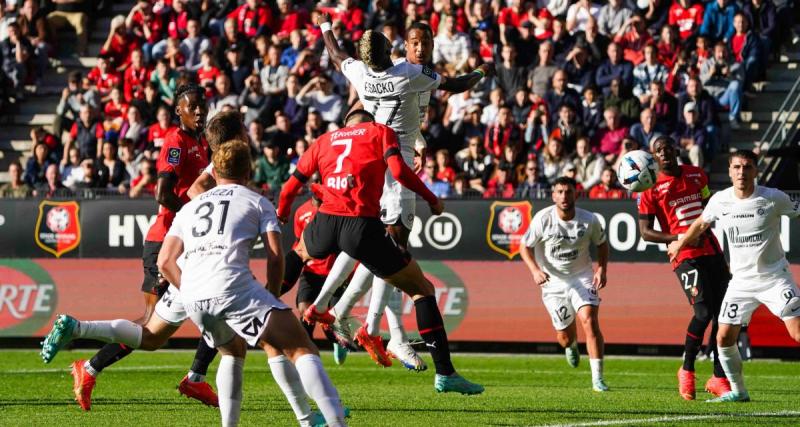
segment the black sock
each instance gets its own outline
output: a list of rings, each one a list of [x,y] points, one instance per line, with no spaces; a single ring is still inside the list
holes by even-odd
[[[694,317],[693,317],[688,327],[686,336],[683,369],[687,371],[695,371],[695,361],[703,341],[703,335],[708,324]]]
[[[716,342],[716,338],[718,330],[718,323],[715,318],[712,322],[711,332],[713,339],[709,343],[714,360],[713,362],[714,372],[714,376],[720,378],[726,378],[725,373],[721,365],[718,352],[718,347]]]
[[[130,354],[135,349],[133,349],[122,344],[114,343],[104,345],[90,360],[89,363],[94,370],[99,373],[105,368],[113,364]]]
[[[198,344],[193,363],[192,362],[191,370],[193,373],[205,376],[209,366],[219,351],[215,348],[210,347],[202,337]]]
[[[310,324],[307,323],[301,319],[300,323],[308,334],[309,338],[313,340],[313,333],[316,326],[316,322],[314,322]]]
[[[415,301],[415,308],[416,316],[419,332],[432,356],[435,366],[437,374],[444,375],[452,375],[455,371],[451,359],[447,335],[443,324],[443,320],[434,296],[426,296]]]
[[[293,288],[302,272],[304,265],[302,260],[294,250],[289,250],[285,256],[285,264],[284,277],[281,289],[281,295],[282,295],[288,292]]]

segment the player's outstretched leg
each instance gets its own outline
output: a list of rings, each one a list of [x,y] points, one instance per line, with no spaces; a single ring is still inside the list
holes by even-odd
[[[731,402],[748,402],[750,398],[745,386],[742,371],[742,360],[736,342],[740,327],[739,325],[731,325],[722,323],[719,328],[717,340],[720,362],[730,383],[731,391],[723,395],[707,401],[712,403]]]
[[[587,352],[589,357],[592,379],[592,387],[595,392],[604,392],[610,390],[605,382],[603,374],[604,339],[599,324],[599,306],[586,305],[578,309],[578,317],[581,323],[586,339]]]
[[[688,326],[686,334],[683,358],[683,363],[677,374],[679,385],[679,395],[686,400],[694,400],[696,396],[696,384],[695,363],[697,355],[701,348],[705,331],[711,320],[711,314],[704,305],[699,302],[693,305],[695,313]],[[699,311],[702,316],[697,316]]]
[[[351,327],[351,318],[350,313],[355,305],[369,290],[373,281],[373,275],[364,265],[359,265],[356,269],[345,291],[339,300],[330,311],[336,318],[334,322],[330,325],[337,342],[342,346],[351,349],[355,349]]]
[[[391,356],[399,360],[407,369],[419,372],[427,370],[427,365],[410,344],[402,322],[402,299],[403,293],[396,288],[390,287],[388,302],[384,310],[389,328],[390,332],[390,340],[387,346],[387,350]]]
[[[217,396],[213,389],[206,381],[206,375],[209,366],[217,354],[218,350],[210,346],[201,338],[198,344],[193,362],[191,368],[187,374],[180,382],[178,388],[179,393],[186,396],[197,400],[207,405],[216,407],[219,405]]]
[[[267,348],[268,360],[268,364],[273,377],[283,392],[293,410],[298,421],[301,426],[315,426],[324,424],[324,417],[318,412],[312,411],[307,399],[306,393],[304,389],[295,365],[284,355],[277,350],[272,348]]]
[[[436,301],[434,286],[424,276],[416,261],[411,260],[408,265],[396,273],[386,278],[386,281],[404,291],[414,300],[418,329],[431,355],[436,369],[435,388],[437,392],[458,392],[464,394],[479,394],[484,391],[484,387],[478,384],[470,382],[462,377],[456,372],[451,360],[447,335],[442,317]]]
[[[315,321],[327,324],[334,323],[335,317],[328,312],[327,308],[331,299],[336,291],[344,282],[353,270],[355,268],[356,260],[345,253],[341,252],[334,263],[329,274],[324,283],[320,293],[313,303],[303,314],[303,320],[309,323]],[[321,309],[324,307],[326,310],[320,311],[317,307]]]
[[[222,354],[218,368],[216,378],[216,383],[219,394],[219,407],[221,418],[221,425],[224,427],[237,426],[239,422],[241,410],[243,377],[243,368],[246,356],[247,343],[240,337],[235,336],[231,341],[219,347],[219,349]]]
[[[270,313],[269,322],[258,344],[267,352],[270,346],[283,352],[295,365],[304,389],[317,404],[329,426],[345,426],[345,413],[336,389],[331,382],[323,367],[316,348],[307,335],[302,331],[302,327],[290,311],[274,310]]]

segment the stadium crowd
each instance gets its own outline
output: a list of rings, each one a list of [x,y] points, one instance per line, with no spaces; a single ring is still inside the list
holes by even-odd
[[[57,108],[53,134],[40,127],[31,130],[32,154],[26,165],[12,162],[8,171],[11,182],[0,186],[0,194],[9,197],[91,196],[106,193],[151,198],[156,183],[155,162],[165,134],[175,125],[173,98],[177,86],[190,81],[205,86],[210,117],[220,111],[237,108],[243,114],[256,164],[252,183],[275,195],[290,175],[298,159],[322,133],[338,127],[358,96],[328,58],[315,17],[323,11],[333,15],[333,30],[342,47],[356,57],[358,41],[365,30],[380,31],[392,42],[396,58],[404,57],[403,31],[412,21],[428,21],[435,35],[432,62],[438,73],[451,76],[468,72],[485,62],[494,62],[497,75],[462,94],[434,93],[421,130],[428,144],[419,176],[439,197],[540,198],[558,176],[572,176],[593,199],[627,197],[614,176],[622,153],[645,148],[655,135],[668,134],[680,145],[683,162],[705,167],[720,149],[720,116],[736,129],[746,90],[765,76],[765,64],[789,36],[795,14],[793,1],[610,0],[604,4],[583,0],[361,0],[317,2],[282,0],[138,0],[126,16],[114,16],[95,68],[87,73],[71,72]],[[87,51],[87,18],[97,5],[85,0],[0,0],[0,98],[21,98],[23,84],[39,84],[56,45],[53,36],[60,27],[71,27],[78,35],[78,53]]]

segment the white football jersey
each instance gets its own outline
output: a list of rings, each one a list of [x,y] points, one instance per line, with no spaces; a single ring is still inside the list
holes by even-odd
[[[754,193],[748,199],[740,199],[735,196],[733,186],[712,195],[702,214],[703,221],[710,223],[716,221],[725,233],[730,253],[730,268],[734,279],[754,278],[764,274],[778,273],[789,265],[780,242],[780,218],[784,215],[794,218],[800,216],[800,202],[793,202],[785,192],[768,187],[756,186]]]
[[[433,91],[424,91],[418,93],[419,118],[421,124],[424,121],[426,117]],[[419,151],[427,146],[426,142],[424,138],[420,132],[415,143],[415,149]],[[399,64],[403,62],[407,62],[407,58],[399,58],[393,61],[395,65]]]
[[[167,235],[179,237],[183,242],[184,250],[178,261],[182,271],[180,292],[184,300],[195,301],[232,294],[251,285],[253,276],[249,267],[251,247],[258,236],[268,232],[280,232],[280,227],[273,204],[264,197],[241,185],[228,184],[216,187],[200,195],[185,205],[177,214]]]
[[[420,93],[435,90],[442,81],[442,77],[428,67],[403,61],[382,72],[371,71],[364,62],[349,58],[341,64],[342,72],[354,86],[365,109],[374,114],[377,122],[389,126],[397,133],[403,157],[407,163],[413,162],[414,145],[420,134]]]
[[[599,221],[593,213],[583,209],[576,208],[575,216],[572,220],[564,221],[559,218],[555,206],[550,206],[538,212],[531,221],[529,228],[523,237],[522,241],[528,248],[533,248],[536,261],[542,269],[553,278],[565,281],[583,274],[591,274],[593,270],[590,254],[590,244],[597,246],[606,241],[605,233]]]

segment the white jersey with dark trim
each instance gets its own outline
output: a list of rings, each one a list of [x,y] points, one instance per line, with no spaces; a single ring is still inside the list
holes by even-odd
[[[568,221],[563,221],[559,217],[555,206],[550,206],[538,212],[533,218],[522,240],[526,247],[534,249],[534,255],[538,265],[553,278],[568,281],[583,274],[591,274],[593,270],[590,252],[590,245],[598,246],[606,241],[605,233],[597,217],[591,212],[577,207],[574,218]]]
[[[732,186],[715,194],[710,199],[702,214],[703,222],[710,223],[716,221],[725,233],[730,254],[730,269],[734,279],[755,278],[780,272],[789,265],[780,242],[780,234],[781,216],[785,215],[796,219],[800,214],[800,201],[792,201],[786,193],[773,188],[756,186],[753,194],[747,199],[737,199]]]
[[[413,163],[415,141],[421,137],[420,126],[420,94],[437,89],[443,78],[429,67],[404,61],[398,62],[386,70],[378,72],[372,70],[363,62],[348,57],[341,65],[342,72],[354,86],[365,109],[375,115],[376,121],[392,128],[397,134],[404,160],[409,164]]]
[[[280,227],[274,207],[266,198],[241,185],[225,184],[214,188],[198,196],[184,206],[177,214],[167,235],[181,238],[185,250],[177,261],[182,270],[180,292],[184,300],[196,301],[231,294],[251,286],[253,278],[250,268],[250,251],[256,238],[266,232],[280,232]]]

